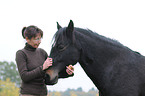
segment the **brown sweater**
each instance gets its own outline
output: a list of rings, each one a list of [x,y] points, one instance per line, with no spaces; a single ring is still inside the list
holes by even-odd
[[[47,89],[43,79],[45,75],[45,73],[42,69],[42,65],[48,56],[46,52],[43,49],[39,48],[34,48],[28,44],[26,44],[26,45],[22,50],[18,50],[16,53],[16,61],[19,73],[22,80],[21,88],[20,93],[23,94],[40,95],[46,95],[47,93]]]

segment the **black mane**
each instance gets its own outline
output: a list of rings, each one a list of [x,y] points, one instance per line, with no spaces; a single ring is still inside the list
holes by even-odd
[[[88,37],[88,38],[96,40],[96,39],[102,41],[107,44],[109,44],[114,46],[123,47],[123,45],[119,42],[116,40],[103,36],[98,34],[99,33],[94,32],[89,29],[84,29],[75,27],[74,29],[75,33],[74,31],[75,34],[79,33],[83,35],[85,39],[86,38]],[[56,32],[53,38],[53,41],[56,42],[57,42],[57,41],[60,37],[64,38],[66,36],[65,31],[66,31],[66,27],[62,28]],[[74,40],[75,42],[75,37]]]
[[[55,44],[59,39],[61,36],[62,38],[63,39],[65,35],[64,34],[66,30],[66,27],[63,28],[60,28],[54,35],[52,39],[53,43],[52,45],[56,45]]]
[[[109,38],[98,34],[99,33],[94,32],[89,29],[76,28],[77,31],[83,33],[81,34],[85,34],[85,36],[87,36],[96,40],[96,39],[102,41],[107,44],[107,43],[115,46],[121,46],[119,47],[123,46],[121,43],[114,39]]]

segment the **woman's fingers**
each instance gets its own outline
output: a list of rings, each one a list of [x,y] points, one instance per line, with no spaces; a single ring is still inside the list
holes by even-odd
[[[73,71],[68,69],[66,69],[67,74],[72,75],[73,73]]]
[[[52,58],[49,58],[49,56],[46,60],[47,63],[52,63]]]
[[[48,57],[44,63],[43,66],[43,70],[44,70],[50,67],[51,65],[52,67],[52,58],[50,58]]]
[[[67,68],[66,71],[66,72],[70,75],[74,73],[74,67],[71,65],[65,67]]]

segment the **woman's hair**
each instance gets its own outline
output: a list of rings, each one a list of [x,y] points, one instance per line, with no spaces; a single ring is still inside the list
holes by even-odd
[[[30,39],[33,37],[36,37],[38,33],[40,33],[42,38],[43,36],[43,31],[36,26],[32,25],[31,26],[25,27],[23,27],[22,31],[22,35],[25,40],[25,37],[29,37],[27,38]]]

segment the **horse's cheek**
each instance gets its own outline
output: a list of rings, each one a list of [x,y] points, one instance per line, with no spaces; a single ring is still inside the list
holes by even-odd
[[[75,48],[73,50],[72,48],[70,52],[68,52],[67,56],[71,61],[76,62],[77,62],[80,56],[80,52]]]

